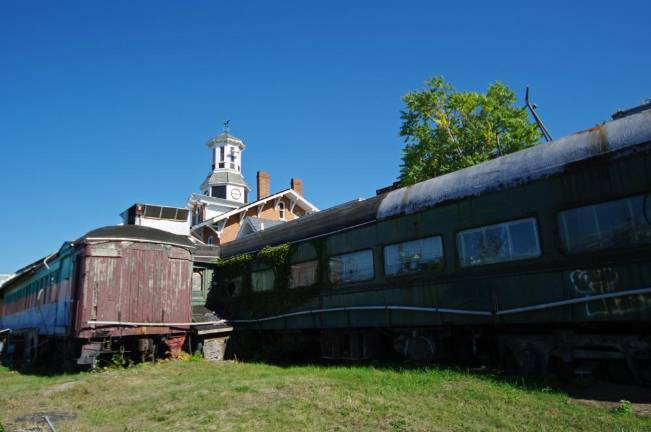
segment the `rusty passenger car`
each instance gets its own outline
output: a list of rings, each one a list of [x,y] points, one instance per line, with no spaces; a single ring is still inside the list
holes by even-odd
[[[146,227],[128,225],[105,227],[91,231],[76,241],[65,243],[57,252],[18,271],[13,278],[0,287],[0,328],[11,330],[11,336],[4,355],[29,361],[58,354],[61,360],[74,360],[79,364],[91,364],[102,354],[127,353],[144,358],[154,356],[157,350],[177,352],[182,346],[191,321],[191,305],[192,243],[185,237]]]
[[[393,351],[411,359],[494,359],[525,374],[554,369],[564,374],[602,372],[612,375],[632,374],[637,380],[651,382],[651,108],[575,134],[365,200],[351,202],[224,244],[221,258],[237,257],[231,269],[221,266],[215,297],[237,329],[265,337],[265,341],[299,353],[313,346],[323,357],[339,359],[369,358]],[[281,265],[264,259],[261,248],[288,243],[287,261]]]

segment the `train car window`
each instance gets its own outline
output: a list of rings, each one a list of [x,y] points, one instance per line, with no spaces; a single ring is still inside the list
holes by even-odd
[[[275,278],[273,269],[251,272],[252,290],[256,292],[268,291],[273,289],[274,281]]]
[[[316,281],[318,264],[318,260],[314,260],[301,263],[290,265],[290,275],[289,286],[290,288],[307,287],[314,285]]]
[[[374,275],[373,256],[373,251],[369,249],[361,251],[330,257],[329,262],[329,276],[331,282],[337,284],[368,280],[373,279]]]
[[[202,272],[198,272],[194,271],[192,275],[192,291],[195,292],[200,292],[202,291],[203,281]]]
[[[560,212],[558,218],[559,222],[561,243],[565,252],[572,254],[576,253],[631,246],[651,243],[651,227],[649,219],[651,208],[647,194],[572,209]]]
[[[539,240],[536,221],[533,217],[461,231],[457,236],[459,256],[461,266],[474,266],[519,260],[541,256]]]
[[[242,279],[241,275],[240,277],[231,278],[224,280],[227,294],[232,297],[236,297],[240,295],[242,290]]]
[[[422,271],[442,269],[443,263],[443,251],[442,238],[439,236],[435,236],[406,242],[389,245],[384,248],[384,256],[385,274],[388,276],[395,276]]]

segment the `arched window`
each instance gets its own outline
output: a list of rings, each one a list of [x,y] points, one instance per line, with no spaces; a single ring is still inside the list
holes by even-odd
[[[283,220],[285,219],[285,203],[281,201],[281,202],[278,203],[278,207],[279,217],[282,221]]]

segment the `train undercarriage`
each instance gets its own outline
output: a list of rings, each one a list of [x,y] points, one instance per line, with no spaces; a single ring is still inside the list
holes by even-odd
[[[89,339],[81,339],[59,336],[41,336],[36,329],[22,329],[17,331],[0,335],[0,362],[12,366],[46,366],[52,369],[68,370],[93,368],[102,364],[114,363],[123,364],[151,361],[161,358],[172,357],[178,357],[183,349],[187,338],[185,333],[158,335],[111,337],[96,337]]]
[[[227,356],[241,358],[258,358],[277,361],[321,360],[342,362],[357,362],[375,360],[432,363],[475,368],[484,367],[519,376],[542,377],[553,375],[563,381],[578,377],[595,377],[615,382],[651,385],[651,336],[648,329],[613,328],[606,332],[590,327],[556,328],[528,326],[524,327],[472,327],[446,326],[433,328],[371,328],[281,331],[236,331],[229,342]]]

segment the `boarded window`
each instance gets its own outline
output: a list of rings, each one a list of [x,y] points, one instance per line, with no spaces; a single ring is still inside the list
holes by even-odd
[[[564,249],[567,253],[575,253],[625,247],[651,243],[651,227],[647,216],[651,213],[651,207],[648,194],[631,197],[568,210],[559,213],[560,238]]]
[[[536,257],[541,255],[536,221],[533,217],[463,231],[458,234],[457,239],[461,266],[473,266],[518,260]]]
[[[290,270],[290,276],[289,287],[292,288],[313,286],[316,282],[318,262],[319,261],[315,260],[291,265]]]
[[[268,269],[270,270],[256,271],[251,273],[252,290],[256,292],[268,291],[273,289],[274,281],[274,273],[273,269]]]
[[[335,284],[369,280],[374,277],[373,253],[370,249],[332,257],[329,260],[329,273],[330,281]]]
[[[389,276],[393,276],[431,270],[440,270],[443,265],[443,251],[442,240],[440,236],[436,236],[385,246],[384,251],[385,274]]]

